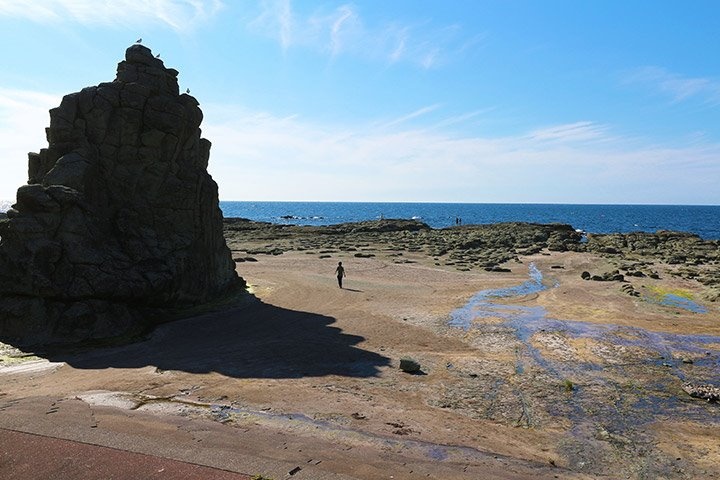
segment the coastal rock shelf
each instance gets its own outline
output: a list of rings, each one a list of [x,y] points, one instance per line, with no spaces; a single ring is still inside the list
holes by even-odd
[[[21,344],[74,341],[130,334],[142,330],[156,313],[162,317],[164,309],[197,305],[223,294],[240,282],[222,233],[222,215],[218,205],[217,185],[207,172],[210,142],[201,137],[200,126],[203,116],[195,97],[179,93],[176,70],[163,67],[163,62],[142,45],[134,45],[126,50],[125,60],[118,64],[116,80],[64,96],[59,107],[50,110],[50,127],[46,130],[49,147],[29,155],[29,182],[17,190],[17,201],[0,226],[0,338]]]
[[[224,225],[225,235],[229,245],[236,251],[246,251],[250,244],[254,252],[280,254],[284,251],[303,250],[308,252],[337,249],[348,251],[359,251],[369,244],[383,245],[383,250],[399,252],[421,252],[435,259],[437,265],[451,266],[463,271],[478,268],[502,271],[499,265],[522,256],[531,255],[545,251],[569,251],[596,254],[607,258],[614,263],[618,271],[614,278],[626,282],[645,277],[657,279],[656,264],[668,264],[670,274],[677,277],[697,281],[707,287],[703,299],[714,302],[720,299],[720,241],[703,239],[691,233],[664,231],[653,233],[582,234],[569,225],[516,222],[460,226],[436,229],[416,220],[389,219],[323,226],[304,226],[273,224],[238,218],[227,218]]]
[[[568,225],[513,222],[484,225],[472,225],[443,229],[434,229],[423,223],[415,220],[390,219],[323,226],[303,226],[281,225],[229,218],[225,220],[225,236],[232,249],[257,253],[280,254],[285,251],[296,250],[310,252],[326,252],[335,250],[357,252],[355,256],[369,255],[367,250],[372,244],[386,252],[395,252],[399,258],[403,252],[420,252],[436,259],[437,263],[469,270],[473,268],[496,269],[498,265],[525,255],[537,253],[544,249],[562,251],[578,248],[581,235]]]
[[[655,233],[638,232],[619,234],[588,234],[584,249],[589,252],[620,258],[624,261],[619,265],[628,275],[638,277],[655,277],[656,273],[652,270],[652,262],[660,262],[675,266],[672,274],[682,278],[692,279],[708,286],[720,287],[720,240],[703,240],[693,233],[666,231],[661,230]],[[716,290],[711,300],[717,300],[720,296],[720,290]]]

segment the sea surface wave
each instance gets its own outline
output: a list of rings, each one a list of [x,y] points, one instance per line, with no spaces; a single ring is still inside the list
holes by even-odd
[[[591,205],[557,204],[481,204],[459,203],[381,203],[359,202],[355,203],[335,202],[249,202],[221,201],[220,206],[225,217],[239,217],[259,221],[300,225],[326,225],[388,218],[417,219],[437,229],[455,225],[458,218],[465,224],[485,224],[514,221],[540,223],[558,223],[569,224],[578,230],[594,233],[624,233],[636,231],[653,232],[660,230],[670,230],[694,233],[707,240],[720,239],[720,206],[652,205]]]
[[[694,233],[707,240],[720,240],[720,206],[656,205],[611,205],[458,203],[321,202],[220,201],[220,207],[225,217],[235,217],[280,224],[307,225],[325,225],[372,220],[383,218],[406,219],[417,219],[435,228],[454,226],[459,219],[464,224],[486,224],[502,222],[562,223],[571,225],[578,230],[593,233],[625,233],[637,231],[650,232],[669,230]],[[14,202],[0,200],[0,212],[6,212]]]

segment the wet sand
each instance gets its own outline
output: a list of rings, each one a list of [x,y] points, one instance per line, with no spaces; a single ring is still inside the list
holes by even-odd
[[[717,382],[720,360],[720,309],[714,303],[702,303],[708,313],[696,313],[651,301],[657,291],[681,291],[701,299],[702,284],[665,274],[659,264],[660,279],[630,279],[640,296],[626,295],[619,282],[590,282],[580,279],[580,272],[613,269],[612,261],[589,253],[544,251],[501,264],[511,272],[500,273],[441,264],[423,251],[389,249],[369,242],[354,252],[331,247],[269,253],[249,253],[268,244],[264,238],[255,245],[230,245],[243,260],[237,267],[253,292],[232,308],[159,326],[145,342],[95,351],[56,354],[22,367],[0,364],[0,427],[153,454],[248,474],[261,474],[275,478],[316,478],[407,479],[432,478],[720,478],[720,407],[685,395],[682,381]],[[496,298],[468,306],[477,292],[511,288],[537,279],[544,287],[525,295]],[[398,369],[401,358],[412,358],[421,364],[420,374],[407,374]],[[476,309],[465,325],[452,326],[449,322],[457,309]],[[346,267],[345,289],[338,289],[333,273],[338,260]],[[531,263],[541,274],[533,280]],[[488,302],[504,308],[487,308]]]

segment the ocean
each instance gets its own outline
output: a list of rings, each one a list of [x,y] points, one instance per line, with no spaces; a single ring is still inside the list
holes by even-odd
[[[635,231],[654,232],[658,230],[674,230],[694,233],[707,240],[720,240],[720,206],[650,205],[586,205],[564,204],[483,204],[461,203],[385,203],[363,202],[285,202],[221,201],[220,206],[225,217],[238,217],[273,223],[303,225],[325,225],[385,218],[416,219],[436,228],[454,226],[457,218],[461,219],[463,224],[482,224],[513,221],[544,223],[559,223],[570,224],[576,229],[592,233],[625,233]],[[0,200],[0,212],[6,211],[13,202]]]
[[[402,203],[288,202],[246,202],[221,201],[220,205],[225,217],[239,217],[259,221],[300,225],[325,225],[385,218],[416,219],[436,228],[453,226],[458,217],[465,224],[482,224],[513,221],[541,223],[559,223],[570,224],[576,229],[592,233],[624,233],[636,231],[653,232],[660,230],[674,230],[694,233],[707,240],[720,240],[720,206],[650,205],[584,205],[562,204],[481,204],[459,203]]]

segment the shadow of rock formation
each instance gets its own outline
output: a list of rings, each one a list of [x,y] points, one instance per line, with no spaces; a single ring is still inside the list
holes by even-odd
[[[217,186],[207,171],[211,143],[201,137],[202,113],[195,98],[179,93],[176,70],[167,68],[143,45],[134,45],[126,50],[125,60],[118,64],[116,80],[64,96],[60,106],[50,111],[50,127],[46,130],[49,147],[29,155],[29,181],[17,191],[17,201],[0,227],[0,340],[24,345],[85,340],[127,334],[147,328],[147,318],[161,316],[163,309],[202,304],[241,284],[222,233],[222,214],[219,208]]]
[[[128,368],[157,367],[159,373],[166,371],[180,371],[199,374],[213,372],[236,378],[294,378],[339,375],[353,377],[369,377],[377,375],[380,367],[389,365],[389,358],[355,347],[365,338],[348,334],[333,326],[334,318],[314,313],[295,311],[266,304],[254,299],[249,306],[172,322],[157,327],[146,341],[117,347],[91,350],[78,353],[46,352],[42,355],[52,361],[61,361],[80,369]]]

